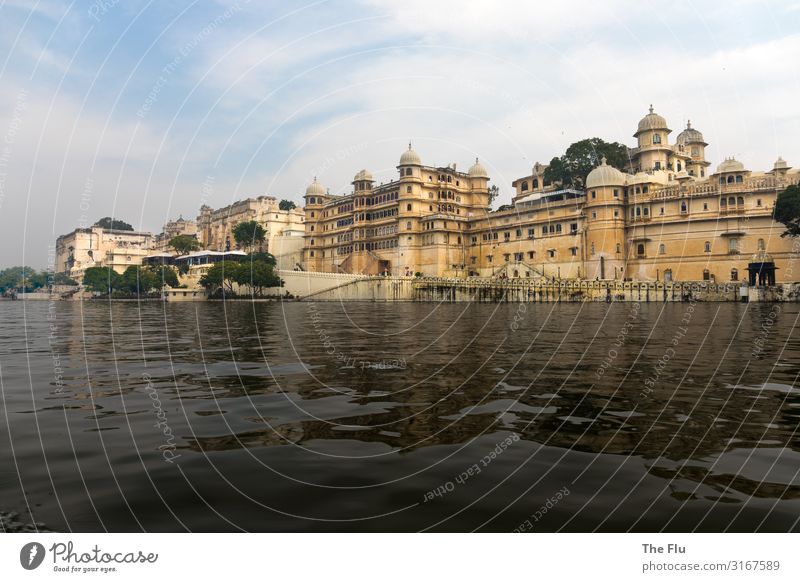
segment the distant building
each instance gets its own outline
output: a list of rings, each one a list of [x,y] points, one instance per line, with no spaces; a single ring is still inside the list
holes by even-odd
[[[169,241],[173,238],[180,235],[185,235],[192,236],[196,238],[198,235],[197,221],[193,220],[186,220],[181,216],[176,220],[167,222],[164,226],[162,232],[155,237],[154,242],[154,251],[159,253],[168,252],[175,252],[169,245]]]
[[[233,230],[240,222],[257,221],[266,231],[266,246],[263,250],[271,253],[275,246],[276,237],[287,236],[292,232],[303,229],[304,215],[302,210],[296,209],[285,211],[279,209],[278,202],[273,196],[261,196],[235,202],[228,206],[215,210],[206,205],[202,205],[197,221],[198,238],[205,249],[216,251],[230,251],[236,248]]]
[[[651,109],[639,122],[625,172],[601,162],[588,174],[584,191],[544,182],[546,166],[536,163],[530,174],[512,182],[515,192],[511,205],[493,213],[489,208],[487,171],[477,160],[467,173],[457,172],[454,165],[443,167],[425,166],[412,148],[402,154],[398,166],[399,178],[376,187],[370,173],[363,169],[353,179],[353,192],[333,197],[316,180],[306,189],[304,267],[312,271],[404,275],[420,272],[428,276],[485,276],[519,278],[633,279],[642,281],[703,280],[720,282],[745,280],[757,268],[763,281],[763,264],[773,269],[766,281],[798,280],[791,267],[792,240],[780,236],[785,228],[771,219],[777,194],[791,184],[800,184],[800,173],[779,157],[770,171],[754,172],[733,158],[726,158],[712,174],[706,156],[704,136],[689,123],[670,145],[667,121]]]
[[[152,252],[154,239],[151,233],[144,232],[111,230],[95,226],[88,228],[79,228],[56,239],[56,272],[63,273],[81,282],[85,270],[90,267],[110,267],[122,274],[130,265],[140,265],[143,258]]]

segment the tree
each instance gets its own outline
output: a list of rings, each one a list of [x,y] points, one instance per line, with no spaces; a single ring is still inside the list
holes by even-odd
[[[84,286],[91,291],[106,294],[110,294],[115,289],[119,287],[119,283],[120,275],[110,268],[106,267],[90,267],[85,270],[83,280]]]
[[[254,221],[241,222],[233,228],[233,234],[238,248],[244,247],[252,249],[262,244],[265,240],[266,231],[258,222]]]
[[[628,148],[623,144],[616,142],[606,142],[599,138],[589,138],[571,144],[560,158],[553,158],[545,172],[543,177],[546,182],[553,183],[559,183],[563,187],[570,187],[583,190],[587,174],[598,165],[602,157],[607,158],[607,164],[623,171],[629,160]]]
[[[488,188],[488,192],[489,196],[488,203],[490,209],[493,203],[499,195],[499,188],[497,185],[493,185]]]
[[[233,294],[233,284],[239,277],[239,264],[232,261],[221,261],[212,265],[201,277],[199,281],[200,285],[207,289],[212,294],[220,289],[227,290],[228,293]]]
[[[111,217],[104,217],[96,222],[94,226],[100,227],[111,230],[124,231],[133,231],[134,229],[131,225],[121,220],[117,220]]]
[[[248,255],[248,261],[253,262],[258,261],[262,261],[274,267],[277,263],[276,258],[272,254],[263,252],[256,253],[252,253]]]
[[[180,255],[185,255],[198,250],[202,247],[196,237],[183,234],[185,235],[178,235],[170,239],[168,244]]]
[[[156,266],[148,267],[149,271],[154,274],[158,281],[160,282],[158,286],[160,288],[166,285],[173,287],[178,287],[180,283],[176,269],[168,265],[158,265]]]
[[[245,263],[241,263],[235,274],[235,282],[240,285],[247,286],[250,288],[253,295],[261,296],[265,288],[282,286],[282,281],[278,276],[274,274],[273,266],[261,260]]]
[[[786,229],[780,236],[796,236],[800,235],[800,185],[791,185],[781,192],[778,195],[774,209],[774,220],[784,225]]]
[[[283,211],[285,211],[292,210],[296,208],[296,204],[292,201],[283,199],[285,200],[280,201],[279,205],[279,209]]]

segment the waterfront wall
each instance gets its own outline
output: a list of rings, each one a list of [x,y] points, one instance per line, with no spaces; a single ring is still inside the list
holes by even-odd
[[[284,286],[276,294],[284,295],[287,291],[293,296],[301,298],[327,290],[333,289],[355,281],[368,279],[368,276],[351,274],[285,270],[277,270],[276,273],[284,282]]]
[[[317,301],[412,301],[435,302],[610,302],[614,301],[647,302],[670,302],[699,301],[704,302],[741,301],[743,296],[754,302],[800,302],[800,283],[787,283],[767,288],[749,288],[742,283],[680,282],[667,283],[655,282],[584,281],[576,280],[563,281],[529,280],[502,280],[483,278],[456,279],[446,278],[369,277],[343,283],[336,287],[307,295],[305,299]]]

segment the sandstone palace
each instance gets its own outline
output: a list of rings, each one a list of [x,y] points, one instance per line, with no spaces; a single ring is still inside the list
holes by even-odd
[[[719,282],[746,280],[749,264],[775,264],[777,281],[792,280],[792,241],[780,236],[784,227],[771,219],[777,194],[791,184],[800,183],[800,174],[779,157],[770,171],[755,172],[731,157],[712,170],[706,160],[704,135],[688,123],[671,144],[668,123],[651,108],[635,129],[636,147],[629,148],[629,164],[624,173],[603,161],[588,174],[582,191],[544,182],[545,165],[535,164],[530,174],[513,181],[515,192],[511,206],[491,213],[488,171],[477,159],[467,172],[457,171],[454,163],[446,167],[426,166],[411,146],[400,156],[397,180],[377,186],[367,169],[355,175],[351,194],[332,196],[316,179],[306,188],[303,263],[305,270],[322,272],[460,277],[627,279],[646,281],[709,280]]]

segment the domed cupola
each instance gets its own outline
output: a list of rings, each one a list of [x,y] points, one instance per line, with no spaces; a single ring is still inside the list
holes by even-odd
[[[745,167],[743,163],[739,161],[732,157],[726,159],[717,166],[716,173],[718,174],[732,172],[740,172],[745,171]]]
[[[422,164],[421,158],[413,148],[411,142],[409,142],[407,150],[400,156],[399,166],[421,166]]]
[[[315,176],[313,182],[307,187],[306,192],[306,196],[322,196],[326,195],[326,190],[324,186],[318,182]]]
[[[708,145],[704,140],[704,138],[701,132],[691,126],[691,122],[687,119],[687,127],[676,137],[676,143],[680,145],[684,145],[699,144],[704,146]]]
[[[367,169],[363,169],[357,173],[354,178],[353,182],[360,181],[373,182],[373,176]]]
[[[485,167],[480,163],[478,158],[476,156],[475,163],[468,169],[468,175],[473,178],[489,178],[488,173]]]
[[[668,132],[672,131],[668,127],[665,118],[655,113],[652,104],[649,109],[649,113],[647,114],[639,121],[637,131],[634,135],[634,137],[638,137],[642,133],[647,131],[660,130]]]
[[[608,186],[624,186],[626,181],[626,176],[621,172],[612,166],[607,165],[607,159],[603,157],[600,165],[595,168],[586,176],[586,189]]]

